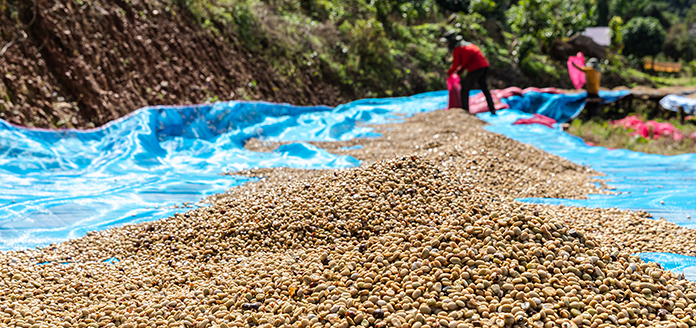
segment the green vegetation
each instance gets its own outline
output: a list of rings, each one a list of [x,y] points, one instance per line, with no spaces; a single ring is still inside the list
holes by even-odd
[[[673,25],[666,37],[666,41],[664,45],[664,54],[675,60],[683,59],[687,61],[692,61],[696,59],[696,35],[689,34],[689,25],[678,22]],[[694,8],[694,15],[696,15],[696,5]],[[691,24],[696,24],[696,17],[694,20]]]
[[[445,71],[449,64],[446,46],[440,39],[445,32],[454,30],[482,48],[492,65],[492,77],[498,80],[496,87],[508,85],[570,87],[563,58],[551,56],[553,44],[600,22],[611,25],[613,49],[632,56],[612,55],[604,63],[606,85],[656,84],[642,71],[641,57],[664,52],[662,45],[666,39],[670,45],[669,55],[688,60],[696,50],[696,44],[683,36],[687,25],[673,24],[685,17],[696,17],[696,8],[684,3],[694,0],[647,1],[609,0],[521,0],[512,6],[509,0],[262,0],[175,0],[179,7],[191,13],[195,19],[215,33],[249,52],[256,58],[268,61],[281,76],[300,85],[310,79],[316,83],[328,83],[341,87],[341,94],[349,98],[406,95],[445,88]],[[645,42],[643,35],[651,36],[651,42]],[[679,3],[674,11],[671,2]],[[666,37],[665,29],[673,28]]]
[[[591,144],[617,149],[626,149],[648,153],[667,155],[674,155],[688,153],[696,153],[696,118],[689,116],[683,122],[678,118],[679,114],[669,111],[660,111],[650,102],[633,101],[635,106],[631,112],[624,107],[615,108],[611,106],[605,107],[600,111],[599,116],[589,119],[575,119],[570,124],[568,132],[581,138]],[[645,123],[651,120],[661,123],[670,123],[678,130],[681,137],[675,140],[674,135],[661,136],[657,139],[649,137],[655,133],[649,128],[648,139],[632,130],[619,126],[615,126],[612,122],[629,116],[635,116]]]
[[[623,37],[622,32],[623,20],[620,16],[615,16],[609,22],[611,42],[611,46],[613,50],[621,50],[623,46]]]
[[[696,126],[692,123],[681,124],[676,118],[670,119],[655,119],[659,122],[668,122],[672,124],[686,136],[684,139],[677,141],[668,137],[660,138],[656,140],[637,135],[631,136],[632,131],[619,127],[613,126],[610,122],[600,119],[595,119],[587,121],[583,121],[578,119],[574,120],[569,127],[568,132],[581,138],[587,142],[596,145],[616,149],[625,149],[649,153],[667,155],[675,155],[696,152],[696,141],[688,137],[692,134],[696,132]]]
[[[696,23],[696,1],[692,0],[601,0],[604,1],[610,1],[609,8],[609,16],[616,17],[621,17],[625,23],[637,18],[652,18],[657,21],[662,28],[666,31],[666,39],[658,44],[663,45],[659,58],[670,60],[682,60],[686,63],[696,60],[696,36],[693,32],[689,33],[689,29],[694,27]]]
[[[517,6],[512,6],[508,12],[508,19],[512,32],[519,36],[530,37],[538,41],[543,46],[547,48],[557,39],[570,36],[578,32],[582,32],[587,26],[593,26],[596,22],[596,2],[587,0],[572,1],[556,0],[520,0]]]
[[[300,84],[302,75],[308,75],[318,81],[339,85],[344,93],[351,97],[403,95],[444,88],[447,48],[438,41],[447,22],[446,14],[433,1],[377,1],[373,5],[361,0],[348,1],[332,0],[303,0],[299,1],[283,0],[179,0],[179,5],[192,13],[200,23],[252,53],[254,57],[269,61],[272,67],[283,77]],[[454,18],[453,25],[482,23],[469,16],[462,15]]]
[[[624,45],[624,52],[630,55],[634,55],[638,57],[656,56],[662,49],[666,36],[664,29],[657,18],[650,17],[635,17],[628,22],[621,30],[621,35]]]

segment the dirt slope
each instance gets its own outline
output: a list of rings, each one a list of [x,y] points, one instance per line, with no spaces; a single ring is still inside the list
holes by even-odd
[[[195,22],[190,13],[174,4],[151,0],[0,0],[0,117],[12,123],[41,127],[88,127],[101,125],[143,106],[200,103],[210,100],[250,99],[301,104],[335,104],[339,102],[339,90],[312,78],[312,71],[299,72],[294,78],[302,81],[299,85],[273,71],[265,58],[250,56],[233,36],[217,36]]]

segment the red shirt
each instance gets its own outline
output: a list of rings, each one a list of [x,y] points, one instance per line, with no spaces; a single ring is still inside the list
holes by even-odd
[[[476,45],[470,44],[466,46],[455,48],[453,52],[453,60],[451,68],[447,71],[447,76],[465,69],[469,72],[490,66],[489,63],[479,48]]]

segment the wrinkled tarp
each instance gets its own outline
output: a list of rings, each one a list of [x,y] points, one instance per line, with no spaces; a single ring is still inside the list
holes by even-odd
[[[505,110],[492,117],[488,112],[477,116],[492,125],[484,127],[490,131],[498,133],[567,159],[575,163],[588,166],[595,170],[606,174],[602,179],[606,180],[607,184],[622,193],[615,195],[590,195],[588,200],[537,198],[518,199],[526,202],[557,205],[578,206],[597,208],[614,208],[646,211],[658,219],[662,217],[669,221],[688,228],[696,229],[696,154],[669,156],[642,153],[621,149],[612,150],[602,147],[589,146],[580,138],[559,130],[536,124],[530,125],[513,125],[512,123],[521,118],[531,118],[531,114],[515,110]]]
[[[518,96],[524,98],[526,94],[530,94],[534,92],[546,94],[556,94],[560,92],[555,88],[547,88],[541,89],[533,87],[524,89],[516,87],[507,87],[509,88],[491,90],[491,94],[496,110],[500,110],[510,108],[510,106],[505,100],[513,96]],[[489,111],[484,93],[478,93],[470,98],[470,113],[475,114],[481,113]]]
[[[692,115],[696,114],[696,99],[693,99],[681,96],[675,95],[668,95],[663,98],[659,102],[662,107],[669,110],[674,111],[678,111],[679,107],[683,108],[686,113]]]
[[[446,93],[437,92],[402,98],[360,100],[333,108],[322,106],[305,107],[259,102],[234,102],[195,106],[144,108],[100,128],[85,131],[28,129],[13,126],[0,119],[0,250],[30,248],[81,236],[92,230],[101,230],[114,226],[163,218],[183,210],[173,207],[186,202],[194,202],[249,180],[245,177],[220,175],[226,171],[235,171],[257,167],[340,168],[357,166],[361,162],[349,156],[337,156],[301,141],[332,141],[379,135],[358,123],[379,124],[403,119],[395,114],[409,114],[443,108],[446,104]],[[252,137],[273,141],[300,141],[282,146],[270,153],[254,152],[244,149],[244,143]]]
[[[569,93],[557,93],[555,89],[533,89],[529,88],[521,91],[521,95],[515,94],[508,96],[500,101],[508,106],[508,108],[526,113],[537,113],[553,119],[558,122],[562,123],[578,116],[584,108],[587,97],[587,92]],[[629,90],[613,91],[609,91],[599,90],[599,96],[604,104],[613,102],[630,94]]]
[[[233,171],[256,167],[273,167],[334,168],[356,166],[360,162],[348,156],[337,156],[302,142],[282,146],[272,153],[251,152],[243,148],[244,142],[252,137],[273,141],[331,141],[378,136],[373,130],[358,123],[377,124],[399,121],[405,115],[445,108],[448,101],[447,90],[402,98],[360,100],[334,108],[320,106],[304,107],[256,102],[234,102],[197,106],[144,108],[101,128],[86,131],[66,130],[55,131],[19,128],[0,120],[0,249],[19,249],[43,245],[81,236],[88,231],[163,218],[181,210],[172,206],[194,201],[244,182],[246,178],[219,175],[224,171]],[[478,116],[493,124],[486,128],[583,164],[592,164],[597,171],[608,173],[608,183],[627,193],[615,196],[592,196],[589,201],[535,199],[521,200],[545,203],[564,203],[568,205],[641,209],[687,227],[696,227],[686,215],[696,218],[696,201],[690,200],[696,189],[696,161],[693,154],[669,157],[587,146],[580,139],[541,125],[511,125],[518,119],[533,116],[517,110],[503,110],[495,118],[487,112]],[[529,101],[528,111],[544,108],[546,102]],[[675,257],[674,262],[689,266],[687,262]]]
[[[634,130],[628,134],[631,136],[639,135],[645,138],[649,138],[651,134],[653,139],[657,140],[661,137],[666,137],[674,140],[679,141],[685,138],[684,134],[670,123],[666,122],[659,122],[652,120],[645,122],[638,116],[631,115],[619,120],[612,121],[612,125],[622,127],[627,130]]]
[[[529,113],[537,113],[553,119],[558,122],[566,122],[580,114],[584,108],[587,97],[587,92],[569,93],[561,93],[555,88],[545,88],[541,89],[532,87],[524,89],[516,87],[511,87],[504,89],[495,89],[490,91],[496,110],[500,110],[510,108]],[[469,101],[469,112],[473,114],[485,113],[489,111],[485,97],[481,91],[471,91]],[[630,94],[630,90],[612,91],[602,91],[598,92],[603,104],[611,103]],[[454,94],[456,78],[451,77],[447,80],[450,98],[448,108],[454,108],[452,104],[460,103],[459,96]]]

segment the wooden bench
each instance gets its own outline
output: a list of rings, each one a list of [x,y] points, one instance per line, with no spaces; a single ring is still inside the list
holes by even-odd
[[[644,61],[644,69],[648,70],[651,69],[658,72],[676,73],[681,71],[682,64],[674,62],[654,62],[654,68],[653,65],[653,61],[646,59]]]

